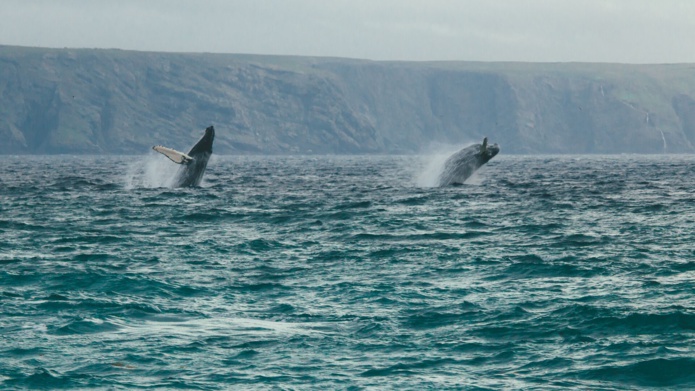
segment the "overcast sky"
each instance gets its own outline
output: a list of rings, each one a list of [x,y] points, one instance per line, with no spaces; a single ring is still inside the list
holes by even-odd
[[[28,46],[86,48],[113,48],[155,51],[245,53],[350,57],[380,60],[465,60],[488,61],[664,63],[695,62],[695,1],[685,0],[252,0],[0,0],[0,44]]]

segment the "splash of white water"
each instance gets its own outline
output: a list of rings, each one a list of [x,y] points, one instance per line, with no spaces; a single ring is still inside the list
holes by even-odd
[[[152,154],[150,154],[130,163],[126,172],[124,180],[126,189],[130,190],[138,188],[150,188],[171,187],[175,175],[179,166],[160,156]]]
[[[451,153],[438,153],[421,157],[422,161],[421,168],[415,179],[416,184],[421,187],[436,187],[439,183],[439,177],[444,169],[444,165]]]

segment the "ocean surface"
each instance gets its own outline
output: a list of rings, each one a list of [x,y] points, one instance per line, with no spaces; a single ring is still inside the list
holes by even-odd
[[[29,157],[0,156],[0,389],[191,389],[208,390],[331,389],[592,390],[695,389],[695,156],[497,156],[464,186],[432,188],[441,159],[433,157],[237,157],[213,155],[201,188],[173,189],[166,187],[177,167],[161,156],[138,156],[77,157],[69,156]]]

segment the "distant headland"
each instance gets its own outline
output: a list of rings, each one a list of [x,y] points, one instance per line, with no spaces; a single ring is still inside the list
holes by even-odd
[[[161,53],[97,49],[52,49],[0,46],[0,154],[142,154],[165,139],[170,147],[185,148],[203,127],[213,123],[217,129],[216,154],[420,154],[434,143],[459,145],[488,137],[503,146],[505,154],[541,153],[546,154],[695,153],[695,64],[636,65],[589,63],[385,62],[337,58],[224,54]]]

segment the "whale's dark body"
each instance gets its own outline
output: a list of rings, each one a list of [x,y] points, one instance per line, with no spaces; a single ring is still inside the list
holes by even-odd
[[[209,126],[205,131],[204,135],[191,149],[187,155],[194,159],[186,164],[182,164],[177,173],[173,183],[173,187],[192,187],[199,186],[201,182],[207,166],[210,157],[212,153],[212,146],[215,135],[215,131],[213,126]]]
[[[439,178],[439,187],[457,184],[462,184],[478,169],[499,153],[500,149],[497,144],[487,146],[487,138],[484,139],[482,144],[474,144],[459,151],[450,156],[445,163],[444,168]]]

